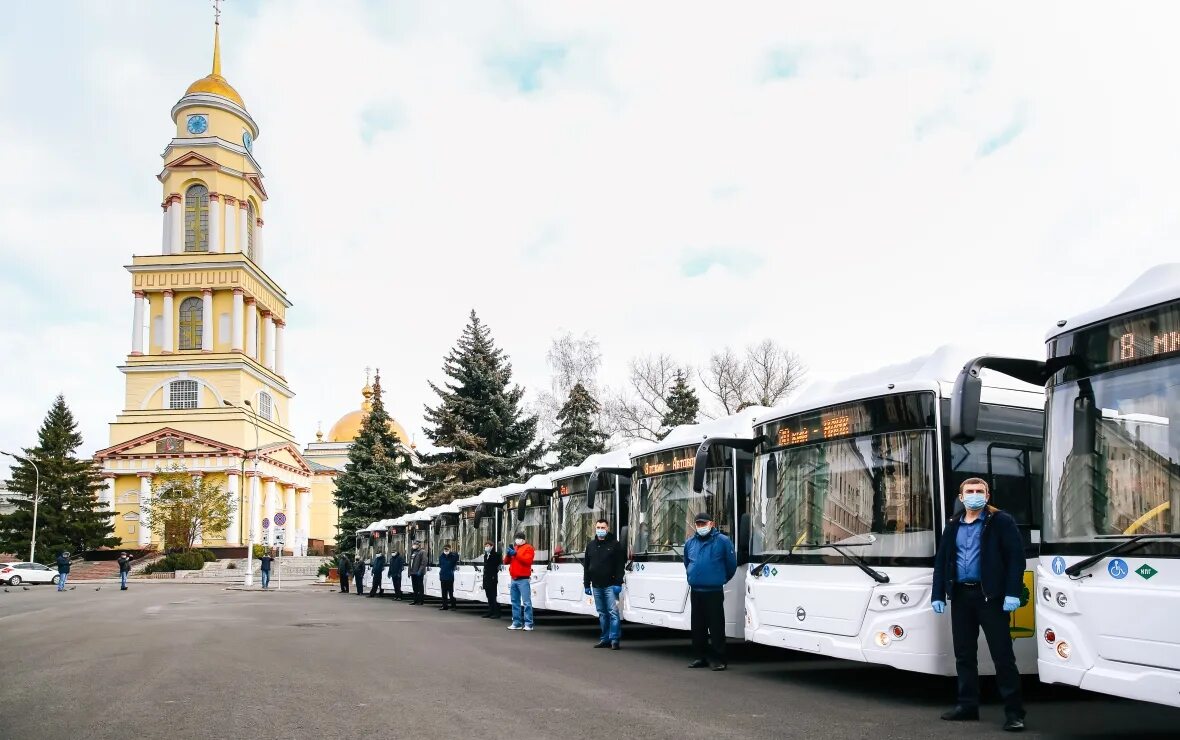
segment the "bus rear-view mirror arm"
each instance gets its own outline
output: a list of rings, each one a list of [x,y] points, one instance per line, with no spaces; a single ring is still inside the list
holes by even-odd
[[[709,454],[714,447],[728,447],[747,452],[753,452],[762,441],[762,435],[752,438],[731,438],[725,437],[707,438],[699,445],[694,461],[692,490],[698,494],[703,490],[705,473]]]

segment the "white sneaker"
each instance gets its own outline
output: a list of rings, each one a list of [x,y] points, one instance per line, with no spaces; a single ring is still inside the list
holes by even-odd
[[[522,628],[526,631],[531,631],[534,629],[532,625],[527,625]]]
[[[515,624],[511,624],[507,626],[507,630],[513,630],[532,629],[528,628]]]

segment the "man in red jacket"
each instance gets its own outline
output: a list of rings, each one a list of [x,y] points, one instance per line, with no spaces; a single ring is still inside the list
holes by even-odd
[[[508,626],[509,630],[533,631],[533,609],[531,601],[531,585],[530,580],[534,555],[534,549],[526,540],[525,534],[522,530],[514,535],[514,543],[505,549],[504,563],[508,564],[511,581],[510,592],[512,623]]]

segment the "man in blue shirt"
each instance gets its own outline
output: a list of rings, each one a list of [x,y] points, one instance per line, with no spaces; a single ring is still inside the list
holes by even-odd
[[[690,624],[693,648],[698,657],[690,664],[690,668],[710,667],[715,671],[726,670],[725,640],[724,587],[737,571],[736,553],[732,541],[717,529],[708,513],[702,512],[695,516],[695,533],[685,542],[683,555],[690,592]]]
[[[1007,731],[1023,731],[1025,714],[1020,691],[1021,687],[1009,630],[1009,613],[1020,607],[1025,559],[1022,541],[1014,519],[1006,513],[988,505],[990,495],[986,481],[971,477],[961,484],[959,498],[965,509],[963,515],[954,517],[946,526],[936,555],[932,591],[932,609],[939,614],[944,613],[948,594],[951,601],[951,624],[958,679],[957,706],[942,715],[942,719],[952,721],[979,720],[979,685],[977,659],[978,634],[983,630],[995,667],[999,692],[1004,701],[1006,719],[1003,729]]]

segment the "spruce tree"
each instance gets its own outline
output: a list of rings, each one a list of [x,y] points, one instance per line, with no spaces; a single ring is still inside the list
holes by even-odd
[[[579,381],[573,386],[565,403],[556,417],[559,424],[557,439],[553,448],[557,453],[557,459],[554,470],[568,466],[577,465],[584,461],[588,456],[605,452],[608,435],[599,430],[595,422],[601,405]]]
[[[440,398],[435,408],[426,407],[427,435],[440,451],[423,458],[424,505],[436,505],[476,494],[484,488],[521,480],[538,471],[545,451],[543,443],[536,442],[537,416],[525,416],[521,406],[524,389],[511,383],[511,364],[503,351],[496,347],[489,329],[472,310],[468,323],[456,345],[445,358],[443,370],[449,379],[440,387],[432,382],[430,386]]]
[[[679,425],[696,423],[700,404],[697,394],[686,382],[686,376],[683,370],[677,370],[674,382],[665,400],[668,410],[662,419],[662,423],[666,429],[662,436],[666,436],[672,428]]]
[[[410,507],[410,495],[414,486],[414,473],[413,462],[404,440],[400,443],[390,428],[390,416],[384,407],[379,369],[373,384],[371,397],[359,431],[349,450],[349,461],[336,480],[335,501],[340,510],[337,550],[351,550],[354,544],[355,532],[377,520],[400,517]]]
[[[116,546],[119,541],[114,537],[109,512],[98,497],[104,482],[93,460],[79,458],[74,454],[83,441],[76,422],[63,397],[58,395],[38,431],[38,445],[24,449],[22,457],[32,460],[40,471],[35,560],[43,563],[50,562],[62,550],[77,553],[102,546]],[[23,495],[8,499],[17,508],[11,513],[0,517],[0,551],[11,552],[23,558],[29,547],[36,476],[33,466],[19,459],[11,470],[11,477],[7,484],[10,491]]]

